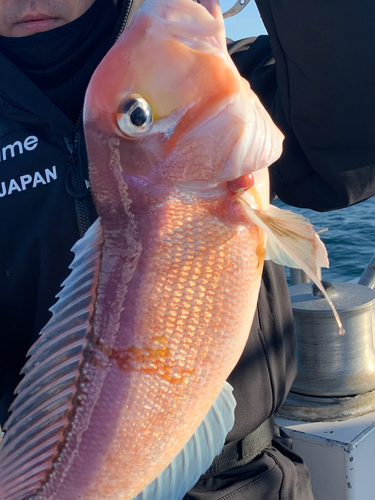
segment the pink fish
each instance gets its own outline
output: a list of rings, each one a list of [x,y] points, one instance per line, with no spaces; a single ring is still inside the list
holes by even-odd
[[[240,77],[227,52],[222,15],[217,0],[148,0],[94,73],[86,96],[84,118],[90,169],[90,181],[99,219],[75,246],[71,274],[65,282],[53,311],[53,316],[30,351],[0,453],[0,500],[106,500],[157,499],[180,500],[220,451],[232,425],[235,403],[226,379],[238,361],[247,340],[257,300],[268,232],[272,245],[267,248],[272,257],[282,262],[285,250],[291,252],[288,263],[305,265],[313,275],[317,265],[327,264],[324,248],[306,221],[270,206],[267,167],[280,156],[282,137],[245,80]]]

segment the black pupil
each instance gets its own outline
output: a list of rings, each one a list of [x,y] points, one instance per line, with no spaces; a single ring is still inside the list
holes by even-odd
[[[147,120],[147,115],[145,111],[140,107],[136,107],[132,112],[130,116],[130,119],[133,125],[137,127],[142,127],[140,126],[144,125]]]

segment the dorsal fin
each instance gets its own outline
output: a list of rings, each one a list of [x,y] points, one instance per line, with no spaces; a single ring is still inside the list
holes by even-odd
[[[71,250],[76,254],[71,265],[72,272],[62,285],[62,289],[57,296],[58,300],[51,309],[53,316],[43,329],[39,338],[29,351],[30,358],[21,372],[25,375],[16,390],[18,395],[10,408],[12,412],[5,426],[6,433],[1,443],[0,458],[0,500],[25,500],[36,494],[47,479],[73,417],[81,366],[84,360],[85,352],[89,345],[90,333],[92,329],[90,321],[94,311],[96,286],[97,286],[101,251],[102,233],[99,218],[82,239],[77,242]]]

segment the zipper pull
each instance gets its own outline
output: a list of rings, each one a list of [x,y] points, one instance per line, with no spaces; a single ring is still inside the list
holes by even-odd
[[[68,168],[65,185],[66,185],[66,190],[70,196],[76,199],[80,199],[84,198],[88,195],[90,191],[89,187],[89,183],[84,177],[78,164],[78,149],[76,141],[72,144],[68,139],[64,137],[64,141],[67,148],[69,154],[68,159],[67,166]]]

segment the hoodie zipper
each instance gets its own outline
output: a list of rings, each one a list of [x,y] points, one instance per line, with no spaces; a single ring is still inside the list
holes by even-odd
[[[133,0],[129,0],[127,7],[124,14],[123,21],[120,27],[120,29],[118,33],[114,43],[116,43],[120,37],[124,30],[126,26],[129,16],[133,4]]]
[[[80,116],[77,123],[75,136],[73,142],[64,137],[64,141],[68,151],[68,170],[66,180],[66,188],[68,193],[73,197],[75,209],[79,235],[80,238],[84,236],[89,226],[85,199],[89,193],[88,181],[84,178],[79,153],[78,141]]]

